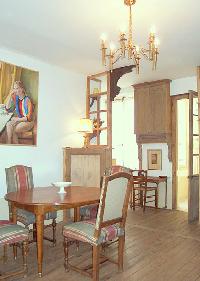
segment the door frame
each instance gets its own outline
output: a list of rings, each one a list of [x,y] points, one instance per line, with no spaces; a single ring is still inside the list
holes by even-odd
[[[183,99],[189,99],[189,93],[183,93],[185,94],[174,95],[176,96],[171,96],[172,102],[172,209],[177,209],[177,160],[178,154],[177,150],[178,146],[177,144],[178,140],[177,128],[178,130],[177,117],[177,101]]]

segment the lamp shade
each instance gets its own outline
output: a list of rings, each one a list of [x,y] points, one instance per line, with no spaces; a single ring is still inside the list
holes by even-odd
[[[79,130],[78,130],[79,132],[88,133],[92,133],[93,131],[93,125],[91,120],[86,118],[82,118],[81,120],[80,118],[79,126]]]

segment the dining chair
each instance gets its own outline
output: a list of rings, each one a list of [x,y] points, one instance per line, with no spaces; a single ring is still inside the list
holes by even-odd
[[[23,269],[15,271],[16,272],[0,272],[0,280],[4,280],[10,277],[11,277],[24,274],[24,278],[25,277],[27,273],[27,263],[28,243],[28,233],[29,235],[28,229],[25,228],[21,226],[7,221],[2,221],[1,219],[0,224],[0,246],[6,247],[9,245],[23,244],[22,245],[23,265]],[[14,250],[14,258],[16,259],[16,253]],[[3,257],[3,261],[5,262],[5,257]]]
[[[7,260],[7,245],[3,245],[5,246],[2,248],[4,248],[3,251],[3,255],[0,259],[1,260],[3,260],[4,264]],[[6,225],[10,224],[10,221],[9,220],[0,220],[0,225],[5,224],[3,225],[8,224]]]
[[[95,205],[89,205],[81,207],[80,208],[80,216],[81,220],[85,220],[96,219],[97,214],[98,210],[98,204],[93,204]],[[110,168],[105,170],[104,173],[105,176],[111,175],[118,172],[126,172],[131,174],[132,173],[132,169],[128,168],[124,166],[118,165],[114,165]],[[101,179],[100,186],[101,189],[103,181],[103,176]]]
[[[32,168],[30,167],[25,166],[21,165],[16,165],[5,169],[6,174],[7,192],[25,191],[28,189],[34,188],[33,177]],[[17,221],[18,221],[25,225],[26,228],[29,228],[30,225],[33,225],[33,240],[29,242],[37,241],[36,240],[36,222],[35,215],[31,212],[21,209],[17,209]],[[51,238],[44,236],[44,239],[49,241],[53,243],[54,247],[56,243],[56,224],[57,212],[47,212],[45,215],[44,220],[52,220],[52,224],[45,225],[45,228],[51,226],[53,230],[53,237]],[[10,203],[9,205],[9,217],[11,221],[12,219],[12,211]]]
[[[82,221],[68,224],[63,227],[65,262],[65,270],[68,271],[71,267],[71,269],[87,275],[91,277],[93,281],[99,281],[99,264],[106,261],[110,261],[118,265],[118,270],[123,270],[123,259],[125,236],[125,225],[126,221],[128,204],[130,195],[132,178],[130,174],[124,172],[120,172],[109,176],[104,177],[100,198],[100,203],[96,220]],[[80,241],[91,245],[93,250],[92,272],[89,273],[90,265],[83,269],[81,269],[69,263],[69,246],[75,241]],[[101,249],[103,244],[116,238],[118,238],[118,260],[115,261],[103,255]]]
[[[135,210],[135,207],[138,206],[142,207],[144,212],[146,208],[146,205],[152,202],[155,202],[155,208],[159,207],[158,206],[158,184],[154,183],[148,183],[147,171],[145,170],[134,170],[132,171],[133,177],[133,184],[131,194],[131,201],[130,205],[133,210]]]

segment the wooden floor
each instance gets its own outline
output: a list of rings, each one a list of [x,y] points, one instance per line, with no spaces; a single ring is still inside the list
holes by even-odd
[[[102,265],[100,271],[100,280],[120,281],[122,280],[129,281],[200,281],[200,224],[188,225],[187,220],[187,213],[175,211],[147,209],[144,215],[141,210],[129,211],[128,216],[126,232],[126,243],[124,269],[124,273],[118,273],[116,265],[108,263]],[[25,280],[28,281],[38,280],[43,281],[62,281],[66,280],[75,281],[80,281],[91,280],[86,277],[74,272],[65,273],[63,265],[63,255],[61,231],[61,224],[57,230],[58,241],[57,246],[53,249],[46,241],[44,247],[44,274],[42,279],[37,277],[36,254],[36,249],[34,243],[30,247],[28,263],[29,269],[28,277]],[[72,260],[81,266],[88,262],[91,256],[90,248],[82,245],[79,252]],[[107,251],[112,257],[117,257],[117,248],[113,244]],[[18,266],[21,261],[21,256],[19,253],[19,259],[15,265],[11,259],[6,267],[10,267],[12,261],[12,267]],[[17,280],[23,280],[18,278]]]

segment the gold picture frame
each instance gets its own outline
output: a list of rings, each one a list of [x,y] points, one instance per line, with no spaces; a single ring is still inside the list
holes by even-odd
[[[148,166],[148,170],[162,170],[162,150],[160,149],[148,149],[147,152]]]

